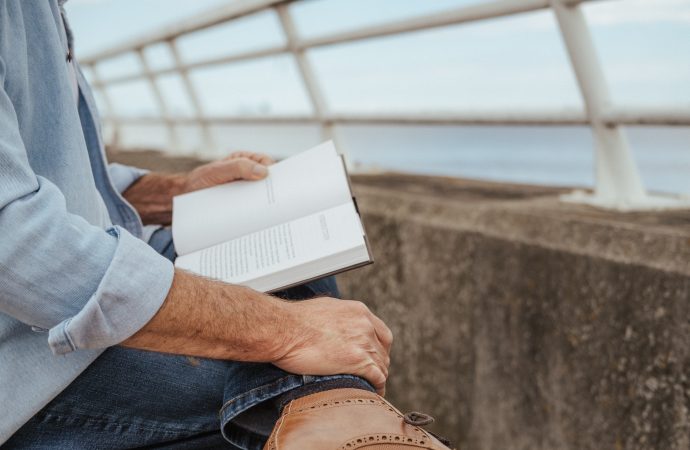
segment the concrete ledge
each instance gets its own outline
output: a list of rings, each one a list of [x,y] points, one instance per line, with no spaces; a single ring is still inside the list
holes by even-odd
[[[689,447],[690,365],[690,310],[690,212],[617,214],[557,202],[556,197],[562,190],[402,175],[356,176],[357,196],[375,252],[376,265],[340,276],[341,287],[348,296],[363,299],[390,324],[396,334],[389,394],[403,409],[427,411],[437,416],[436,430],[468,449],[656,449]]]

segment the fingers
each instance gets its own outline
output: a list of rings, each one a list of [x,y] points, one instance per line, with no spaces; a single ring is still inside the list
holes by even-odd
[[[216,166],[220,176],[224,177],[226,182],[237,180],[258,180],[264,178],[268,175],[268,170],[265,165],[259,163],[249,158],[242,157],[240,158],[224,160]]]
[[[367,370],[363,377],[368,379],[376,389],[379,395],[385,395],[385,384],[389,374],[390,358],[390,350],[392,343],[392,334],[390,330],[381,319],[376,316],[362,303],[358,306],[363,310],[373,327],[369,338],[371,346],[367,353],[370,360],[367,366]]]
[[[370,357],[373,361],[379,368],[384,375],[387,380],[389,372],[390,359],[387,353],[379,346],[377,348],[369,352]]]
[[[359,302],[363,310],[373,325],[375,330],[377,339],[386,350],[387,353],[390,352],[393,340],[393,335],[391,331],[385,323],[372,312],[369,309],[363,302]]]
[[[374,326],[378,340],[389,354],[393,341],[393,335],[391,331],[388,327],[382,320],[372,313],[370,311],[370,319]]]
[[[367,380],[376,390],[378,394],[382,396],[385,395],[385,388],[387,377],[376,364],[372,362],[371,364],[367,365],[363,371],[362,370],[361,376]]]
[[[271,165],[276,162],[269,156],[263,153],[258,153],[246,151],[238,151],[234,152],[224,159],[228,160],[240,158],[245,158],[250,159],[263,165]]]

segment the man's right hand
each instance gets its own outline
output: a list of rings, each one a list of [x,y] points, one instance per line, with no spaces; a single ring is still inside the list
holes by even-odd
[[[273,361],[275,365],[289,372],[314,375],[351,374],[366,378],[383,396],[390,363],[389,356],[393,338],[390,329],[361,302],[328,298],[317,298],[289,304],[290,313],[297,316],[298,328],[285,330],[287,335],[286,350],[284,354]]]
[[[384,393],[390,360],[389,354],[393,336],[387,326],[360,302],[325,298],[288,302],[244,287],[211,280],[177,269],[171,289],[161,309],[142,329],[121,344],[132,348],[210,358],[254,362],[269,362],[289,372],[306,375],[325,375],[348,374],[360,376],[370,382],[380,393]]]

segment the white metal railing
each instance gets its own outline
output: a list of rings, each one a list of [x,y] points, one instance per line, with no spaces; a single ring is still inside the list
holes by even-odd
[[[112,127],[116,141],[119,127],[126,124],[166,124],[172,146],[178,140],[177,126],[193,123],[201,127],[208,148],[214,147],[209,125],[217,124],[319,124],[325,137],[333,138],[333,126],[341,124],[448,125],[588,125],[592,128],[596,149],[596,186],[593,194],[575,193],[562,198],[567,201],[581,202],[621,210],[654,208],[687,207],[690,203],[681,198],[653,196],[646,192],[620,125],[690,125],[690,111],[676,110],[621,110],[612,106],[606,81],[580,4],[590,0],[494,0],[439,13],[307,39],[299,37],[288,6],[295,0],[239,0],[80,60],[81,64],[91,69],[93,87],[101,93],[106,111],[105,119]],[[553,9],[586,108],[583,112],[549,111],[477,113],[465,112],[438,114],[341,114],[330,111],[306,52],[313,48],[525,13],[549,8]],[[312,114],[299,116],[254,116],[250,117],[212,116],[205,114],[189,72],[202,67],[230,64],[280,54],[291,54],[295,59],[312,107]],[[185,63],[178,50],[176,40],[180,37],[266,10],[275,10],[285,36],[285,43],[267,48]],[[159,115],[150,117],[118,117],[107,91],[109,86],[143,79],[147,80],[158,107]],[[192,118],[172,116],[164,94],[158,85],[158,77],[171,73],[179,73],[195,114]],[[135,53],[140,61],[143,72],[105,79],[101,76],[98,65],[104,61],[128,53]],[[171,68],[151,69],[144,49],[155,44],[168,44],[175,62]]]

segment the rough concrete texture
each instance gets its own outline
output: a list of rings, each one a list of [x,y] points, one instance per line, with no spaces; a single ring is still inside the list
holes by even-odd
[[[403,411],[417,410],[434,414],[438,421],[431,427],[466,450],[561,449],[690,449],[690,380],[690,211],[618,214],[557,202],[558,189],[387,174],[355,177],[355,190],[377,263],[339,276],[341,287],[347,297],[362,299],[391,326],[396,336],[388,395]],[[192,160],[167,161],[163,167],[155,154],[142,157],[126,153],[121,160],[179,171],[195,165]]]
[[[436,431],[451,438],[464,449],[690,449],[689,397],[690,341],[690,212],[617,214],[557,202],[557,189],[502,185],[449,179],[390,175],[356,177],[356,193],[376,259],[375,265],[342,275],[339,283],[347,296],[364,300],[390,325],[396,335],[388,396],[404,410],[422,410],[437,416]]]

